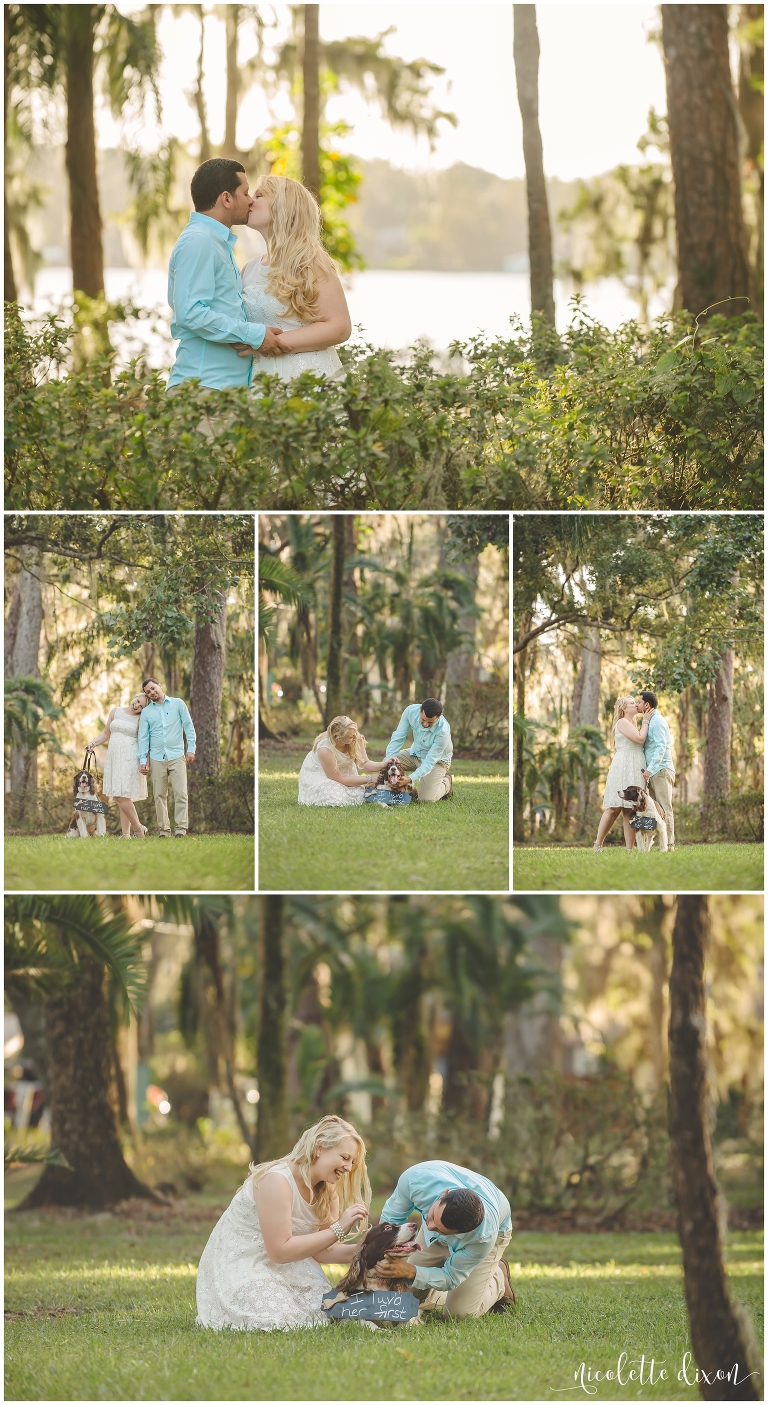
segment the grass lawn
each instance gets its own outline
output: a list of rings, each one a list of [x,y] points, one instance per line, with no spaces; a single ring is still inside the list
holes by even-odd
[[[194,1327],[196,1267],[203,1247],[221,1208],[198,1199],[156,1219],[108,1215],[83,1216],[46,1211],[6,1217],[6,1398],[20,1400],[575,1399],[574,1375],[583,1360],[592,1371],[614,1369],[620,1352],[654,1359],[669,1375],[654,1386],[600,1384],[593,1399],[699,1399],[696,1386],[677,1382],[677,1374],[689,1345],[677,1240],[673,1234],[587,1234],[521,1233],[513,1238],[508,1255],[518,1302],[515,1310],[474,1321],[450,1322],[437,1315],[424,1326],[373,1333],[354,1324],[272,1334],[209,1333]],[[740,1231],[728,1236],[728,1269],[734,1298],[748,1306],[760,1331],[762,1294],[762,1233]]]
[[[471,890],[506,890],[508,886],[508,762],[453,760],[454,798],[448,801],[387,809],[373,805],[317,808],[297,806],[297,784],[300,765],[306,750],[283,753],[263,752],[259,764],[259,885],[260,889],[317,891],[337,889],[357,891]],[[370,755],[379,754],[369,740]]]
[[[590,847],[513,847],[513,886],[515,890],[644,891],[700,892],[715,891],[762,890],[764,885],[764,853],[762,844],[715,843],[678,847],[671,853],[631,854],[618,846],[605,849],[597,856]]]
[[[5,890],[148,891],[209,890],[221,891],[254,890],[254,839],[252,835],[189,835],[184,841],[156,837],[127,841],[119,837],[83,841],[67,840],[65,836],[9,837],[5,839]]]

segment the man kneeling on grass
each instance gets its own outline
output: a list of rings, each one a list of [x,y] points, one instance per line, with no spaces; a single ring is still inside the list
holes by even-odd
[[[423,702],[406,707],[387,747],[385,762],[396,756],[413,783],[417,783],[419,802],[434,802],[452,796],[453,788],[450,767],[452,756],[452,743],[450,727],[443,713],[442,702],[430,697]],[[409,750],[404,746],[409,730],[413,731],[413,742]]]
[[[448,1317],[479,1317],[490,1311],[500,1313],[516,1301],[504,1255],[512,1234],[510,1205],[502,1193],[489,1179],[453,1163],[437,1160],[416,1164],[403,1173],[381,1212],[381,1222],[404,1224],[416,1209],[423,1218],[417,1239],[420,1249],[406,1260],[376,1266],[379,1277],[412,1277],[411,1291],[420,1299],[420,1314],[440,1306]]]

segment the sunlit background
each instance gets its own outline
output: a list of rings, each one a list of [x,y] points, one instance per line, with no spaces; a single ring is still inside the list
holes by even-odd
[[[398,349],[423,338],[439,349],[480,332],[503,335],[512,316],[527,317],[529,310],[524,164],[513,60],[512,6],[497,4],[382,4],[320,5],[320,38],[327,42],[386,34],[381,52],[407,60],[423,59],[443,70],[429,76],[429,102],[457,120],[438,119],[433,140],[389,124],[375,100],[343,83],[326,97],[325,121],[347,124],[336,143],[362,176],[357,200],[345,213],[366,267],[346,274],[351,319],[361,339]],[[653,316],[669,307],[674,276],[671,230],[662,231],[646,287],[639,288],[632,242],[633,213],[612,172],[657,162],[669,187],[666,152],[637,150],[652,109],[663,115],[666,102],[655,5],[538,5],[540,41],[540,118],[553,228],[558,326],[567,325],[569,297],[581,290],[590,311],[612,328],[630,316]],[[166,269],[170,248],[189,211],[188,182],[200,152],[200,129],[194,96],[200,47],[199,7],[155,6],[162,61],[158,89],[163,109],[159,123],[151,101],[115,120],[103,95],[96,99],[107,296],[162,309],[161,323],[154,336],[141,333],[155,365],[167,364],[172,348],[167,334]],[[289,6],[239,7],[238,60],[242,76],[236,138],[252,181],[269,166],[263,155],[269,134],[294,121],[302,99],[274,70],[274,58],[292,31]],[[29,165],[35,184],[26,219],[30,245],[22,296],[39,310],[59,304],[70,291],[62,122],[36,99],[37,122]],[[143,254],[131,218],[131,194],[121,149],[152,155],[171,137],[179,143],[167,228]],[[223,141],[226,92],[226,29],[222,6],[204,6],[203,89],[212,149]],[[623,250],[618,273],[595,256],[600,234],[585,215],[568,220],[585,183],[598,178],[609,195],[613,236]],[[261,252],[259,235],[240,230],[236,255],[241,264]]]

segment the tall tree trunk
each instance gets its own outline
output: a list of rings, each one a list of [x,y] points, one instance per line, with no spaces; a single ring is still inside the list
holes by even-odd
[[[284,895],[268,895],[261,898],[258,957],[259,999],[256,1065],[259,1090],[258,1114],[255,1155],[257,1162],[279,1158],[286,1154],[288,1127],[286,1099],[287,1085],[287,987],[286,954],[284,948]]]
[[[551,234],[543,160],[543,151],[538,112],[538,72],[540,52],[535,5],[513,5],[514,23],[514,59],[518,99],[522,120],[528,208],[528,235],[530,270],[531,311],[541,313],[551,325],[555,326]]]
[[[194,102],[200,127],[200,143],[199,160],[201,164],[211,158],[211,146],[208,126],[207,111],[203,87],[204,65],[205,17],[203,4],[193,6],[198,16],[200,28],[200,37]]]
[[[524,807],[525,799],[524,778],[525,756],[525,739],[521,730],[514,740],[515,757],[513,781],[513,838],[520,843],[524,838]],[[518,651],[513,657],[513,663],[515,686],[515,707],[516,715],[521,721],[525,721],[527,648]],[[520,637],[524,637],[531,625],[532,611],[525,611],[521,622]]]
[[[694,315],[728,298],[742,299],[716,307],[716,313],[728,316],[746,311],[751,290],[747,234],[743,215],[737,109],[729,62],[727,6],[716,4],[678,4],[661,6],[677,243],[678,281],[674,302]]]
[[[707,897],[699,895],[678,896],[673,938],[669,1033],[670,1089],[669,1127],[679,1235],[682,1248],[685,1291],[693,1353],[699,1370],[707,1374],[699,1386],[703,1399],[760,1400],[758,1365],[752,1335],[742,1310],[732,1304],[723,1261],[717,1187],[712,1156],[706,1042],[706,1002],[704,967],[710,929]],[[726,1371],[732,1379],[722,1379]]]
[[[39,657],[43,610],[40,574],[42,569],[37,551],[24,548],[23,555],[25,565],[14,589],[10,612],[15,624],[10,658],[6,653],[6,667],[12,676],[26,675],[39,678]],[[10,782],[12,792],[37,788],[38,777],[36,751],[29,752],[22,746],[12,744],[10,752]]]
[[[49,1166],[18,1209],[23,1210],[52,1205],[84,1206],[95,1210],[130,1197],[159,1199],[153,1191],[136,1178],[124,1160],[117,1127],[114,1054],[106,996],[104,969],[90,958],[84,961],[75,988],[46,1002],[46,1030],[52,1146],[62,1151],[73,1170]]]
[[[225,131],[222,155],[229,158],[238,159],[236,143],[236,133],[239,99],[240,75],[238,65],[238,31],[241,6],[228,4],[225,6],[226,22],[226,86]]]
[[[9,220],[7,196],[4,186],[4,301],[17,302],[17,291],[13,267],[9,236]],[[6,5],[4,11],[4,172],[8,171],[7,139],[9,92],[9,58],[11,39],[11,23],[9,9]]]
[[[422,1110],[427,1096],[432,1059],[429,1036],[424,1026],[423,998],[425,993],[428,952],[425,938],[420,931],[413,935],[406,930],[402,930],[407,959],[399,978],[394,984],[390,1007],[394,1065],[397,1071],[398,1080],[409,1111],[417,1112]],[[398,925],[397,918],[408,910],[400,905],[408,901],[398,897],[390,897],[388,905],[390,931]]]
[[[64,6],[67,116],[66,166],[69,184],[71,257],[74,289],[96,299],[104,290],[102,231],[97,176],[93,86],[94,42],[97,8],[91,5],[72,4]]]
[[[738,93],[739,109],[746,137],[746,155],[747,179],[755,190],[757,234],[752,269],[756,314],[762,315],[764,275],[763,271],[764,249],[764,48],[763,30],[764,5],[740,5],[739,10],[739,25],[746,30],[741,43]]]
[[[325,725],[342,712],[343,696],[343,651],[342,628],[343,586],[345,555],[345,515],[337,512],[333,517],[332,558],[331,562],[330,585],[329,637],[327,667]]]
[[[221,715],[225,657],[226,603],[223,603],[219,618],[215,623],[195,626],[190,693],[190,710],[196,733],[196,768],[203,776],[217,776],[220,772]]]
[[[575,687],[569,726],[570,731],[579,726],[599,726],[600,683],[601,679],[602,645],[597,627],[591,626],[583,643],[580,665]],[[597,800],[597,781],[587,782],[581,777],[578,782],[578,805],[577,836],[581,836],[585,825],[588,807]]]
[[[733,705],[734,652],[730,647],[722,655],[720,670],[716,679],[709,684],[703,781],[702,818],[705,833],[713,833],[719,829],[718,814],[722,802],[728,799],[730,792],[730,759]]]
[[[302,179],[305,186],[319,201],[320,191],[319,145],[320,95],[319,72],[319,4],[304,4],[303,9],[303,45],[302,54],[303,88],[302,153]]]

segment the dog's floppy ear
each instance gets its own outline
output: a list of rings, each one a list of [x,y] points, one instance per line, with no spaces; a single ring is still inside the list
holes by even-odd
[[[337,1291],[349,1294],[360,1291],[363,1287],[365,1274],[368,1266],[365,1248],[365,1241],[363,1241],[353,1259],[346,1275],[337,1285]]]

